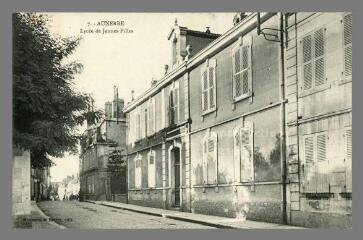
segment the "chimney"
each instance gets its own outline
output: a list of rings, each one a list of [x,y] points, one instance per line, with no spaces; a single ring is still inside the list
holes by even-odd
[[[154,80],[152,77],[151,83],[151,87],[153,87],[157,82],[157,80]]]
[[[206,27],[206,33],[211,33],[210,28],[211,27]]]
[[[165,64],[167,65],[164,65],[164,74],[166,75],[167,74],[169,69],[169,65]]]
[[[105,118],[108,119],[112,117],[112,103],[108,101],[105,103]]]
[[[114,118],[119,117],[117,118],[122,118],[123,116],[124,100],[119,98],[118,100],[114,100],[113,103],[113,115],[112,117]]]

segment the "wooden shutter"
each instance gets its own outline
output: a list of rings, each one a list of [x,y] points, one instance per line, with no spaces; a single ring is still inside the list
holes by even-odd
[[[251,129],[247,128],[242,128],[240,132],[241,142],[241,165],[240,163],[241,169],[241,173],[240,171],[241,177],[241,182],[249,182],[253,180],[253,150],[253,142],[252,138],[253,138]]]
[[[326,29],[322,28],[314,32],[314,72],[315,86],[319,86],[325,83],[325,61],[324,57],[325,53],[325,30]]]
[[[179,87],[176,87],[174,90],[174,122],[175,124],[179,122],[179,99],[180,101],[179,96]]]
[[[239,97],[242,93],[242,88],[240,72],[241,70],[241,49],[239,44],[233,49],[232,53],[232,57],[233,65],[232,63],[233,69],[233,98],[235,99]]]
[[[316,178],[317,190],[315,190],[319,193],[328,193],[330,190],[329,183],[329,163],[327,159],[326,152],[327,154],[327,144],[328,138],[326,133],[320,133],[316,134]]]
[[[209,105],[208,109],[213,109],[215,106],[215,68],[214,66],[210,66],[208,69],[208,73],[209,91],[208,93],[209,97]]]
[[[172,125],[174,122],[174,98],[173,94],[174,96],[174,92],[172,89],[169,94],[169,98],[168,111],[169,121],[169,125]]]
[[[215,133],[211,133],[210,136],[207,141],[207,183],[210,184],[216,184],[217,182],[217,134]]]
[[[344,75],[345,77],[353,75],[352,74],[352,14],[348,14],[344,16],[343,21],[343,26],[344,24],[343,31],[344,53]]]
[[[310,136],[305,136],[303,141],[304,147],[304,165],[305,163],[304,170],[304,189],[305,193],[316,193],[316,184],[315,167],[315,163],[314,159],[315,153],[314,155],[315,150],[314,143],[314,136],[312,135],[308,135]]]
[[[151,187],[155,187],[155,151],[150,151],[150,152],[148,156],[148,186]]]
[[[303,82],[303,89],[306,90],[311,89],[312,87],[312,39],[311,35],[307,35],[309,36],[305,36],[302,40],[302,56]]]
[[[234,178],[235,182],[240,182],[241,180],[240,167],[241,169],[240,163],[241,165],[241,142],[240,131],[240,127],[236,127],[238,128],[233,129],[233,150],[234,168]]]
[[[202,105],[202,112],[203,112],[207,111],[208,107],[208,77],[207,68],[203,67],[201,71],[201,75],[202,93],[202,97],[201,101]]]
[[[346,129],[345,132],[345,144],[346,158],[345,162],[346,166],[345,177],[345,188],[346,192],[352,192],[352,129]]]
[[[202,141],[203,155],[202,153],[203,167],[203,183],[206,184],[207,182],[208,177],[207,172],[208,172],[207,169],[208,152],[208,138],[209,137],[205,136]]]

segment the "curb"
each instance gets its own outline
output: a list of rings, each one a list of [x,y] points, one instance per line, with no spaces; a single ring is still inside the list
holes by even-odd
[[[38,206],[35,202],[33,205],[34,207],[39,213],[42,217],[46,219],[48,223],[60,229],[66,229],[68,228],[55,222],[50,220],[50,217],[45,214]]]
[[[123,207],[110,205],[103,203],[98,203],[93,201],[87,200],[83,201],[86,202],[87,202],[108,207],[125,210],[134,212],[146,214],[155,216],[168,218],[171,219],[177,220],[194,223],[200,224],[202,225],[214,227],[222,229],[240,229],[237,227],[231,226],[218,223],[209,222],[198,220],[192,219],[174,215],[164,214],[155,213],[147,211],[140,210],[127,208]]]

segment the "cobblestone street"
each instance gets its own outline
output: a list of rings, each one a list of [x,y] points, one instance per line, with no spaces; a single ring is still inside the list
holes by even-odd
[[[208,226],[160,217],[123,210],[93,204],[85,202],[69,201],[45,201],[37,203],[39,208],[54,221],[68,228],[87,229],[92,229],[96,228],[101,229],[209,229],[214,228]]]

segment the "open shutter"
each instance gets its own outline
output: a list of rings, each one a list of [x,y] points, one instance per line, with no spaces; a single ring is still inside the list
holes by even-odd
[[[253,39],[252,36],[248,36],[244,39],[244,43],[247,47],[247,59],[248,83],[247,92],[244,91],[244,94],[247,94],[252,93],[252,89],[253,85],[252,80],[253,82],[252,75],[252,39]]]
[[[174,92],[175,91],[171,90],[169,95],[168,108],[169,124],[170,125],[172,125],[174,122],[174,98],[173,94],[174,96]]]
[[[208,151],[208,143],[207,139],[208,140],[207,136],[205,137],[204,137],[202,141],[203,151],[203,157],[202,155],[203,163],[203,183],[206,184],[207,184],[208,175],[207,174],[208,170],[207,172],[207,167]]]
[[[307,90],[312,88],[312,39],[311,35],[307,35],[309,36],[305,36],[302,40],[302,57],[303,85],[303,90]]]
[[[240,127],[236,127],[238,128],[233,129],[233,150],[234,168],[234,178],[235,182],[240,182],[241,180],[240,168],[241,160],[241,144],[240,131]]]
[[[305,163],[304,170],[304,189],[305,193],[316,193],[316,179],[315,172],[314,151],[315,153],[314,146],[314,136],[312,135],[308,135],[310,136],[305,136],[303,140],[304,148],[304,165]]]
[[[325,53],[325,28],[322,28],[314,32],[314,54],[315,58],[314,63],[314,70],[315,86],[319,86],[325,83],[325,61],[324,57]]]
[[[344,26],[343,29],[343,33],[344,51],[344,76],[347,77],[352,75],[352,14],[348,14],[344,16],[343,21]]]
[[[214,66],[210,66],[208,69],[208,74],[209,74],[208,78],[209,86],[209,94],[208,92],[209,98],[209,109],[213,109],[215,106],[215,68]]]
[[[345,164],[346,162],[345,181],[346,182],[345,184],[346,192],[352,192],[352,129],[346,129],[345,132],[345,143],[346,155],[346,159]]]
[[[252,137],[252,133],[251,129],[247,128],[242,128],[240,132],[241,142],[241,172],[240,170],[241,178],[241,182],[249,182],[253,180],[252,174],[253,172],[253,160]]]
[[[208,107],[208,77],[207,68],[205,67],[203,67],[201,71],[201,75],[202,93],[202,100],[201,98],[202,106],[202,112],[203,112],[207,111]]]
[[[207,144],[207,183],[210,184],[216,184],[217,182],[217,137],[216,133],[211,133],[211,135],[212,136],[208,137]]]
[[[241,94],[242,90],[241,87],[242,87],[240,74],[241,68],[241,49],[239,44],[237,44],[236,47],[233,48],[232,53],[232,58],[233,64],[232,62],[233,70],[233,99],[234,99],[238,98]]]
[[[316,168],[317,188],[317,192],[320,193],[327,193],[330,191],[329,182],[329,163],[327,159],[326,152],[327,154],[327,144],[328,138],[326,133],[320,133],[316,135]]]
[[[152,188],[155,187],[155,151],[150,151],[149,155],[148,156],[148,186]]]

